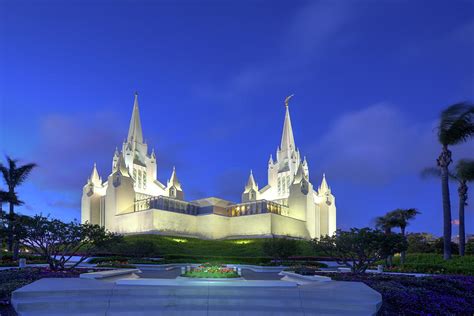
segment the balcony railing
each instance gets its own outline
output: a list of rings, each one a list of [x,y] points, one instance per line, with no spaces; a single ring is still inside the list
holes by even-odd
[[[157,196],[135,201],[134,206],[134,212],[141,211],[151,209],[157,209],[187,214],[193,215],[197,215],[199,209],[199,205],[192,203],[171,198],[163,196]]]
[[[251,215],[265,213],[272,213],[285,216],[288,216],[289,212],[288,211],[288,207],[281,204],[270,201],[264,200],[259,200],[257,201],[249,202],[232,205],[227,208],[227,216],[233,217],[238,216]]]
[[[192,215],[196,215],[199,213],[200,205],[193,203],[179,200],[163,196],[159,196],[155,197],[151,197],[135,201],[134,206],[134,212],[152,209],[157,209]],[[255,201],[231,205],[226,208],[226,215],[230,217],[268,213],[272,213],[285,216],[288,216],[289,212],[289,208],[286,206],[275,202],[264,200],[258,200],[260,201]]]

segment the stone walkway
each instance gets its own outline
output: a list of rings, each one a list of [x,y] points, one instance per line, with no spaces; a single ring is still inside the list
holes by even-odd
[[[11,302],[20,316],[43,315],[53,316],[62,315],[74,316],[83,315],[221,315],[319,315],[375,315],[381,303],[381,295],[364,284],[357,282],[324,282],[298,286],[282,281],[229,281],[224,287],[221,281],[217,286],[211,282],[189,285],[172,280],[161,280],[168,285],[154,286],[124,285],[87,279],[51,279],[45,278],[32,283],[14,292]],[[234,282],[247,282],[247,286],[237,286]],[[254,287],[250,282],[256,282]]]

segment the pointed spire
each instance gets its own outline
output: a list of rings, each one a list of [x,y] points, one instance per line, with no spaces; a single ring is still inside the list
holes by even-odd
[[[154,148],[152,148],[152,151],[150,156],[152,159],[156,159],[156,156]]]
[[[118,162],[117,160],[116,170],[122,174],[123,176],[127,176],[130,177],[130,174],[125,162],[125,161],[122,154],[118,156]]]
[[[323,178],[321,184],[318,189],[318,193],[321,194],[326,192],[330,192],[330,188],[327,183],[326,178],[324,172],[323,174]]]
[[[97,170],[96,163],[94,163],[93,169],[91,175],[89,179],[89,182],[94,184],[97,185],[101,185],[102,183],[102,181],[99,175]]]
[[[172,174],[169,181],[168,182],[168,187],[170,187],[174,186],[176,189],[181,190],[181,184],[177,177],[175,168],[173,165],[173,169]]]
[[[143,137],[141,123],[138,104],[138,94],[139,93],[135,92],[135,96],[133,110],[128,133],[127,141],[130,142],[134,141],[139,143],[143,143]]]
[[[248,192],[251,189],[258,191],[258,185],[257,185],[253,176],[253,172],[254,171],[250,170],[250,174],[246,185],[245,188],[244,192]]]
[[[304,176],[303,163],[302,165],[301,161],[298,167],[297,171],[294,178],[293,183],[299,183],[303,180]]]
[[[295,147],[295,143],[293,133],[290,116],[288,103],[289,99],[294,95],[291,95],[285,99],[285,106],[286,110],[284,123],[282,136],[281,141],[280,149],[283,151],[286,151],[291,149],[294,150],[296,146]]]
[[[269,160],[268,164],[269,163],[271,165],[274,163],[273,158],[271,153]]]

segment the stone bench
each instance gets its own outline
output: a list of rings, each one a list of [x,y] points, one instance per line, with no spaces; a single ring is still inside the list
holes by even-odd
[[[138,277],[135,275],[141,273],[141,270],[137,269],[115,269],[113,270],[107,270],[80,274],[80,278],[83,279],[108,279],[108,280],[121,278]]]
[[[303,284],[311,283],[316,282],[328,282],[332,280],[330,277],[323,276],[317,275],[304,275],[298,274],[294,272],[288,271],[282,271],[278,274],[285,276],[280,280],[286,281],[295,282],[300,285]]]

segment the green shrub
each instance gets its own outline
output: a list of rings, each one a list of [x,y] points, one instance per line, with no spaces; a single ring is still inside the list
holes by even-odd
[[[136,266],[131,264],[127,264],[120,262],[104,262],[97,264],[97,267],[107,268],[111,268],[128,269],[132,269],[136,268]]]
[[[118,262],[128,262],[129,258],[122,256],[109,256],[107,257],[99,257],[90,259],[88,263],[95,264],[99,264],[105,262],[109,262],[113,261]]]
[[[466,256],[467,255],[474,255],[474,239],[469,240],[466,244],[465,251]]]
[[[462,257],[454,255],[452,259],[445,261],[441,254],[407,254],[406,263],[403,265],[400,264],[400,258],[395,256],[393,262],[394,266],[389,271],[436,274],[451,274],[474,275],[474,256],[469,255]]]
[[[296,240],[287,238],[273,238],[265,240],[263,244],[263,253],[268,256],[278,260],[281,260],[289,258],[291,256],[298,254],[299,250],[298,248],[299,244]]]
[[[227,240],[204,240],[195,238],[172,236],[166,236],[150,234],[124,236],[123,241],[98,250],[94,255],[112,255],[129,256],[156,257],[174,254],[197,256],[215,256],[238,257],[265,257],[262,246],[266,238],[243,239]],[[307,256],[324,255],[321,253],[316,253],[312,248],[310,243],[305,240],[295,240],[298,246],[298,252],[294,255],[303,256]],[[152,249],[151,243],[154,245]]]

